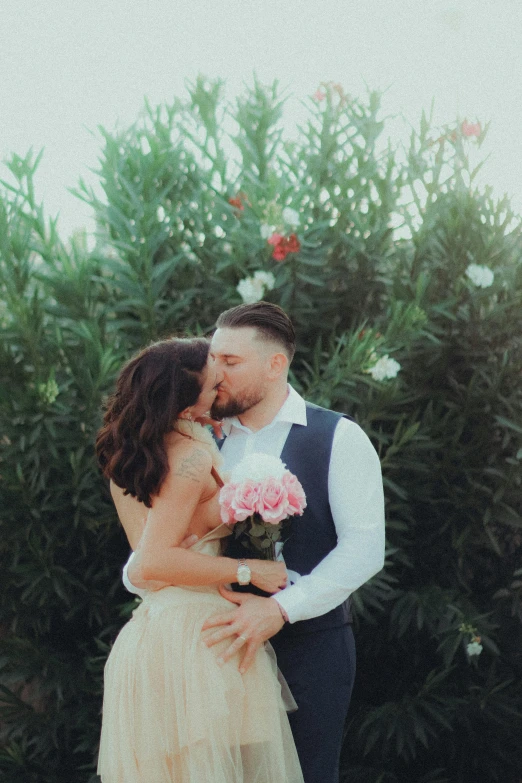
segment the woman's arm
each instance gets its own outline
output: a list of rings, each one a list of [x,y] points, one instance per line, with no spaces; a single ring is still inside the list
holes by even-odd
[[[182,545],[210,475],[212,460],[210,453],[196,441],[179,441],[169,451],[169,472],[148,514],[144,531],[129,572],[130,581],[153,580],[177,585],[200,586],[226,584],[237,580],[237,560],[229,558],[210,556],[182,549]],[[267,561],[251,560],[252,582],[268,592],[277,592],[286,582],[286,570],[283,563]]]
[[[144,531],[137,549],[131,574],[139,571],[142,579],[166,582],[171,584],[196,585],[222,584],[235,580],[237,565],[232,559],[211,557],[182,549],[180,545],[185,538],[191,521],[195,513],[210,475],[212,460],[210,453],[196,441],[180,440],[168,450],[169,472],[148,514]]]

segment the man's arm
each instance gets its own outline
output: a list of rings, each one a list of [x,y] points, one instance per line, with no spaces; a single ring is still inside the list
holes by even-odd
[[[329,500],[338,538],[337,546],[308,574],[274,597],[287,614],[291,623],[322,615],[344,602],[352,593],[383,568],[384,560],[385,532],[384,517],[384,498],[381,469],[378,456],[368,437],[358,425],[345,419],[341,419],[335,431],[329,470]]]

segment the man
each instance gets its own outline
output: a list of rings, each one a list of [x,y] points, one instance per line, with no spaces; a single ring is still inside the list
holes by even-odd
[[[221,380],[211,415],[224,419],[222,448],[225,470],[229,470],[246,455],[256,452],[280,456],[289,470],[297,475],[306,493],[307,507],[302,517],[296,517],[283,553],[291,583],[285,590],[268,598],[221,589],[222,594],[235,605],[230,612],[210,618],[203,629],[216,628],[207,641],[210,646],[230,636],[232,642],[222,658],[227,659],[245,647],[241,670],[249,667],[259,646],[269,639],[276,650],[278,663],[299,708],[289,716],[306,783],[337,783],[343,730],[355,673],[355,651],[348,596],[382,568],[384,556],[384,504],[380,463],[371,442],[357,424],[343,415],[306,403],[287,382],[288,369],[295,350],[295,334],[291,321],[280,307],[263,301],[230,309],[219,316],[210,348]]]

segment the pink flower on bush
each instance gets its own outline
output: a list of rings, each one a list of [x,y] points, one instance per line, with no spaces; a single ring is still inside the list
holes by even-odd
[[[261,482],[259,490],[259,497],[257,510],[265,522],[272,524],[276,524],[280,522],[288,516],[288,497],[286,489],[282,481],[273,477],[268,477]]]
[[[475,123],[470,123],[466,120],[463,120],[461,127],[461,131],[463,136],[470,137],[479,137],[481,134],[481,126],[479,122]]]
[[[302,486],[297,478],[294,474],[288,472],[284,474],[282,481],[287,493],[288,502],[287,513],[289,516],[296,515],[301,515],[306,507],[306,497]]]
[[[326,93],[322,90],[321,89],[317,89],[315,93],[312,96],[313,99],[318,102],[322,102],[326,97]]]
[[[282,234],[275,232],[267,239],[268,244],[269,244],[273,246],[277,246],[281,241],[284,238]]]

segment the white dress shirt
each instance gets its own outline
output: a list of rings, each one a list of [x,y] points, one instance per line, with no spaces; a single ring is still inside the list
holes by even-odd
[[[336,547],[307,575],[302,576],[293,571],[289,571],[290,585],[274,597],[286,613],[291,623],[322,615],[344,602],[348,596],[380,570],[384,561],[384,503],[382,477],[378,456],[368,437],[355,422],[341,418],[335,428],[328,475],[329,500],[338,540]],[[290,385],[286,400],[271,423],[254,433],[235,418],[227,420],[222,427],[226,438],[220,452],[224,459],[223,471],[228,472],[244,457],[253,453],[262,453],[280,457],[293,423],[307,425],[305,400]],[[124,585],[132,592],[141,594],[126,578],[126,567],[124,571]]]
[[[307,575],[303,576],[289,571],[291,584],[283,591],[274,596],[292,622],[308,619],[324,614],[339,605],[353,592],[381,569],[384,561],[384,499],[380,463],[376,452],[368,437],[356,423],[344,418],[339,420],[334,435],[328,475],[329,502],[338,538],[337,546]],[[223,428],[226,439],[221,450],[224,460],[224,471],[231,470],[243,457],[256,452],[280,456],[293,423],[307,425],[305,400],[289,385],[289,393],[281,409],[270,424],[255,432],[242,425],[237,418],[226,421]]]

